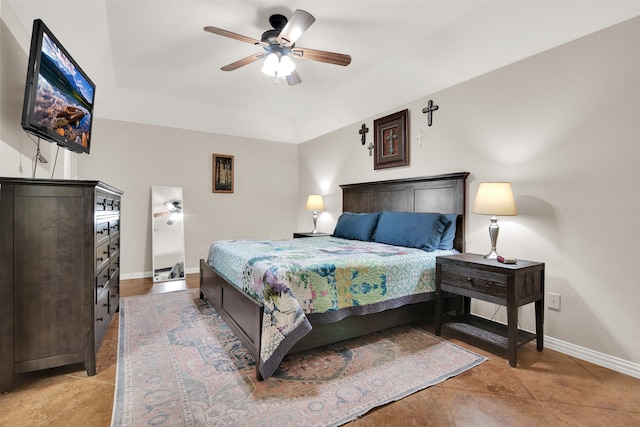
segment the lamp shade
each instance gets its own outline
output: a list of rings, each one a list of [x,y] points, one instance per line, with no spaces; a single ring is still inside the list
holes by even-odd
[[[285,77],[290,75],[294,71],[296,67],[294,62],[287,55],[283,55],[272,52],[264,59],[262,68],[261,69],[262,73],[266,74],[270,76],[281,77]]]
[[[510,182],[482,182],[479,185],[475,200],[471,212],[478,214],[483,214],[501,216],[512,216],[517,215],[517,211]]]
[[[307,200],[306,209],[307,210],[320,211],[324,210],[324,206],[323,199],[321,195],[309,195]]]

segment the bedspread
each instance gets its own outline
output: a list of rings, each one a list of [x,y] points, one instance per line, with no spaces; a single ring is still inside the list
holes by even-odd
[[[360,314],[392,308],[411,302],[425,301],[427,295],[435,290],[435,257],[456,252],[442,250],[431,252],[390,245],[328,237],[282,240],[229,240],[216,242],[211,246],[208,263],[237,288],[263,303],[264,309],[260,351],[260,372],[264,379],[271,376],[289,349],[302,337],[311,330],[310,317],[315,322],[336,321],[351,314]]]

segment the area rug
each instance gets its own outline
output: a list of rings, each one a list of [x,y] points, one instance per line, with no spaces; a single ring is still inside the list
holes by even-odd
[[[116,385],[112,426],[215,426],[234,425],[257,426],[336,426],[357,418],[370,410],[441,382],[482,363],[485,358],[412,326],[403,326],[286,357],[272,378],[260,382],[255,379],[255,367],[252,358],[210,305],[198,299],[198,294],[193,290],[123,298],[120,305],[120,321]]]

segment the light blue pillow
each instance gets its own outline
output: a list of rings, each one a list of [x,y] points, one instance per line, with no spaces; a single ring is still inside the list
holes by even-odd
[[[450,222],[446,225],[444,230],[442,234],[438,249],[442,249],[447,250],[453,249],[456,230],[457,219],[458,215],[456,214],[443,214]]]
[[[346,239],[366,241],[370,241],[376,228],[380,214],[380,212],[368,213],[356,213],[344,212],[339,218],[332,236]]]
[[[384,211],[380,216],[373,240],[376,242],[421,249],[427,251],[433,251],[437,249],[440,243],[441,237],[446,225],[450,222],[444,215],[437,213],[390,212]]]

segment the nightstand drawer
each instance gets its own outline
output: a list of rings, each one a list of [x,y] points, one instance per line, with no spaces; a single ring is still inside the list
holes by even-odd
[[[441,286],[444,291],[454,291],[459,294],[475,298],[493,301],[497,299],[506,301],[507,293],[507,285],[508,277],[504,274],[459,266],[449,265],[441,265]]]

